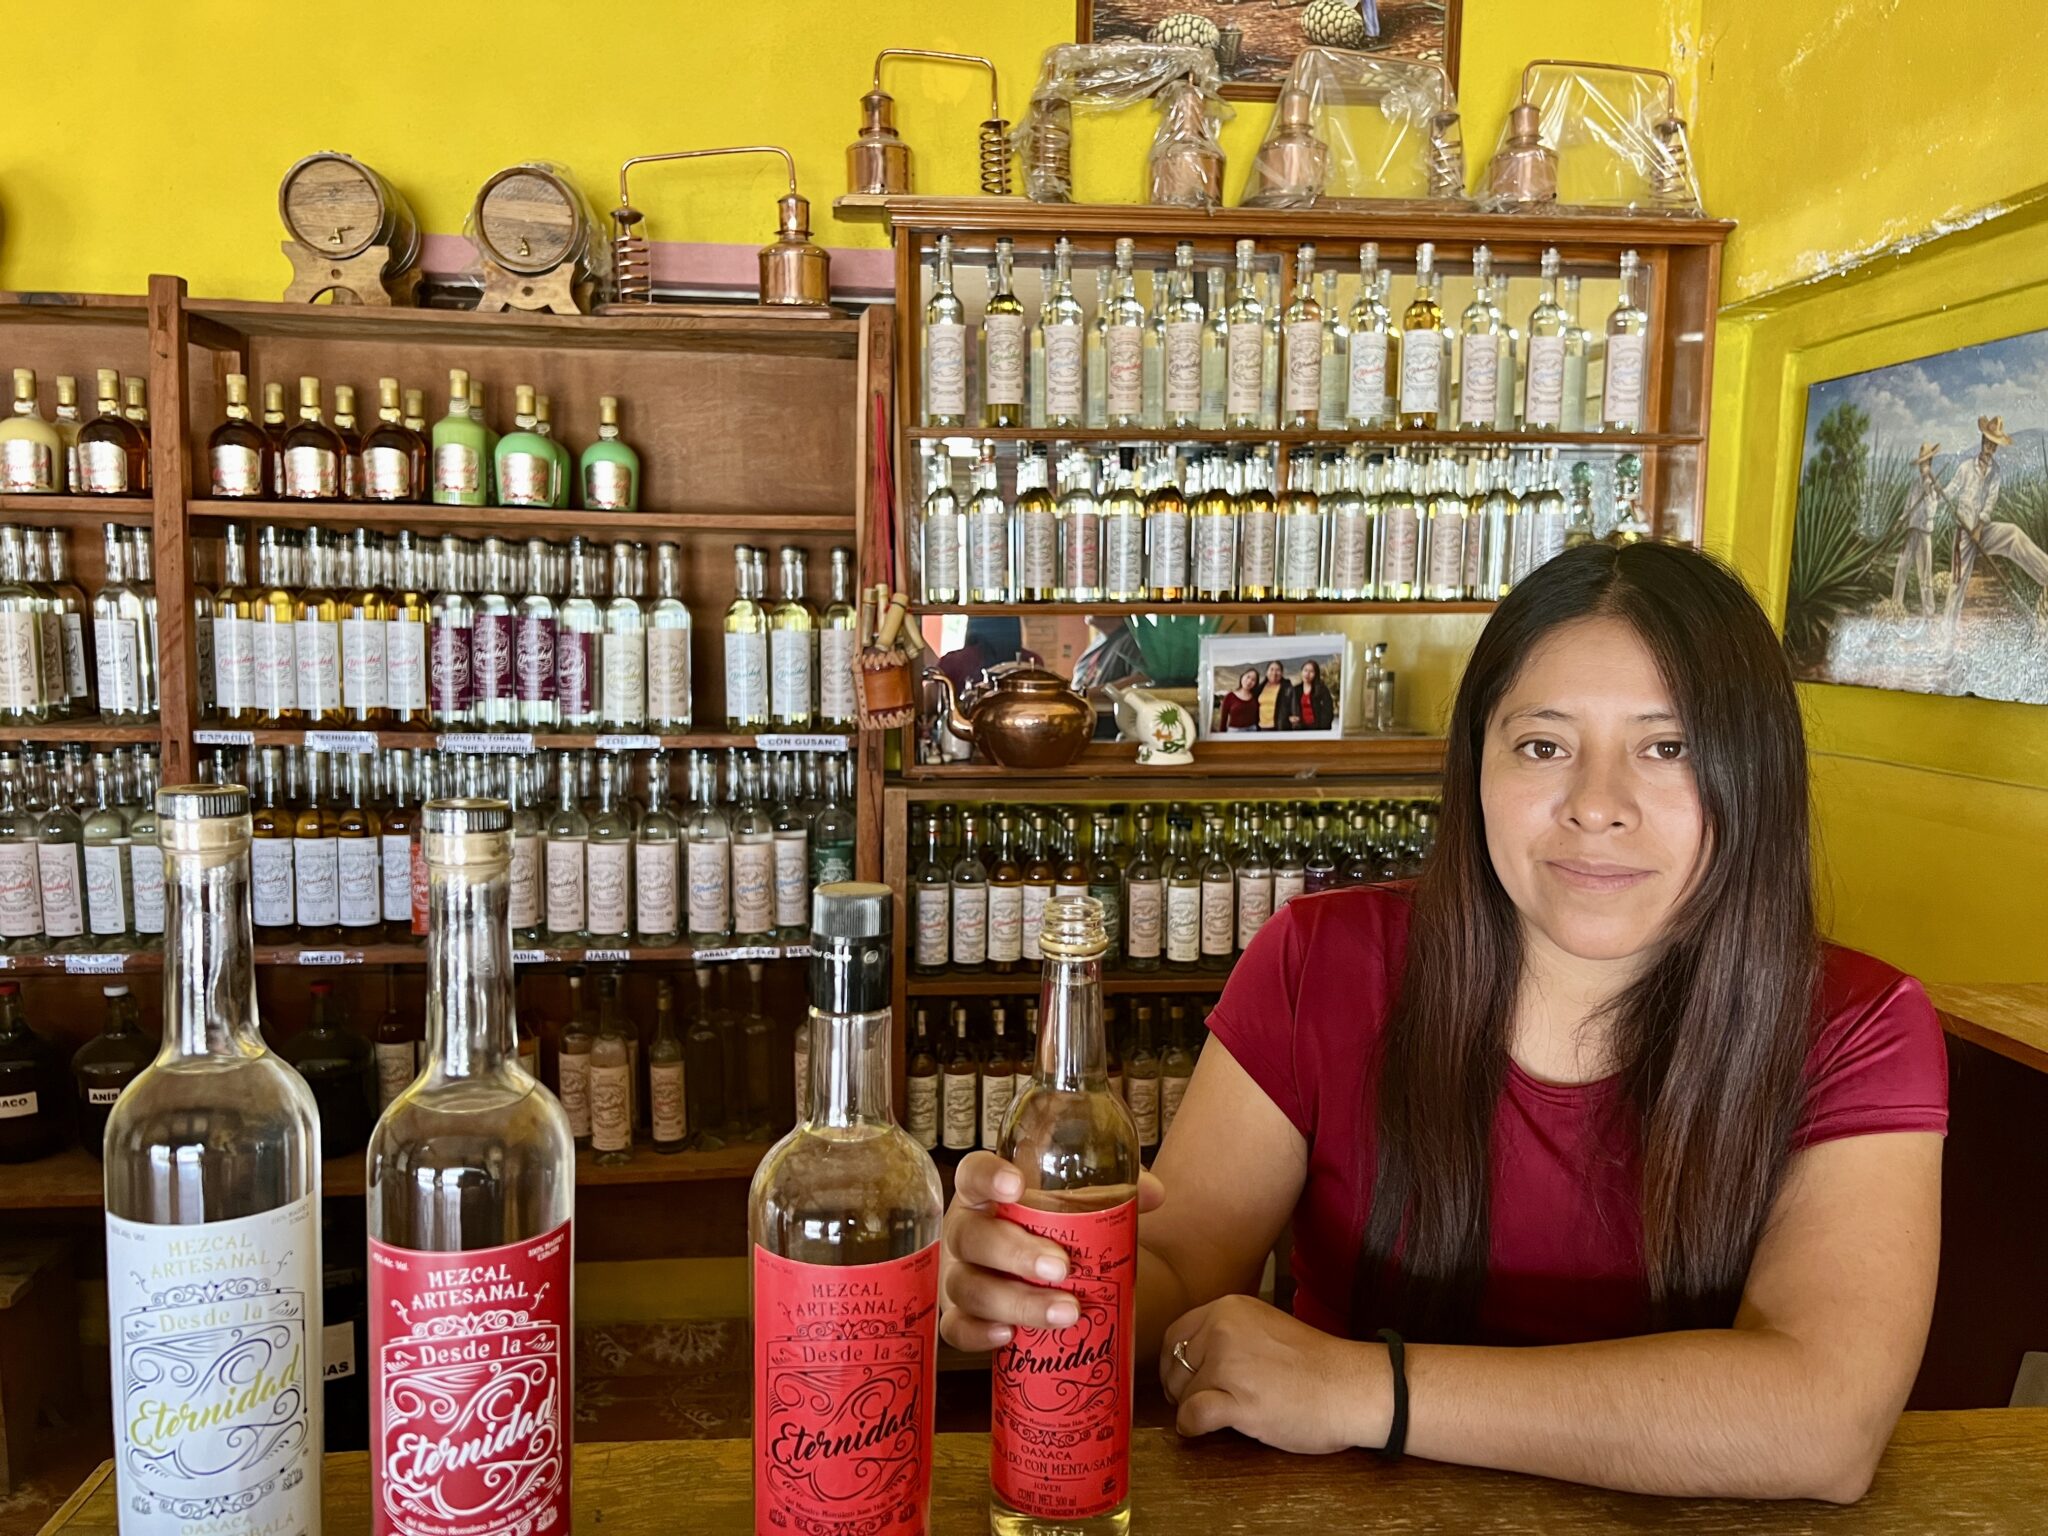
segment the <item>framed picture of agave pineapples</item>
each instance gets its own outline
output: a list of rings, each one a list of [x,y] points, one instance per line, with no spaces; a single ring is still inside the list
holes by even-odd
[[[1272,99],[1299,51],[1308,46],[1334,47],[1444,64],[1455,89],[1458,72],[1458,39],[1462,0],[1078,0],[1078,41],[1148,40],[1208,47],[1215,53],[1225,82],[1223,94],[1240,99]]]
[[[1796,675],[1803,680],[2048,705],[2048,330],[2038,330],[1816,383],[1809,390],[1786,610],[1785,643]]]

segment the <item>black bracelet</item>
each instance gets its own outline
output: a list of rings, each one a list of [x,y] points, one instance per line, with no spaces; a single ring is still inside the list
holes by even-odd
[[[1408,1384],[1405,1371],[1404,1341],[1401,1335],[1392,1329],[1381,1329],[1377,1336],[1387,1344],[1392,1374],[1393,1392],[1393,1410],[1389,1436],[1384,1446],[1374,1453],[1390,1463],[1404,1458],[1408,1428],[1409,1406]]]

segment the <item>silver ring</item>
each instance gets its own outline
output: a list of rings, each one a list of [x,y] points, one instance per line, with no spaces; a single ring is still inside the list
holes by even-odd
[[[1171,1350],[1171,1358],[1192,1376],[1196,1373],[1196,1369],[1188,1359],[1186,1353],[1188,1340],[1184,1338],[1175,1343]]]

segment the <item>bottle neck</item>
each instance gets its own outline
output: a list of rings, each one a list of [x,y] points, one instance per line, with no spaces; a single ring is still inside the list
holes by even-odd
[[[1061,1091],[1106,1091],[1108,1084],[1102,1006],[1101,955],[1084,958],[1046,958],[1041,1004],[1041,1021],[1035,1076],[1039,1086]]]
[[[255,1015],[250,893],[250,862],[245,822],[239,837],[213,824],[181,829],[180,838],[201,838],[213,847],[165,847],[166,949],[164,963],[165,1025],[163,1047],[165,1056],[179,1058],[256,1056],[264,1050]]]
[[[509,838],[464,838],[465,843],[499,843],[505,856],[479,856],[474,863],[429,863],[428,999],[426,1037],[429,1070],[442,1079],[476,1077],[499,1071],[512,1049],[516,1014],[509,919]]]

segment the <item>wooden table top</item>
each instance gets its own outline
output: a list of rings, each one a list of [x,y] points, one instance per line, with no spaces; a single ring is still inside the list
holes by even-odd
[[[1944,1027],[1951,1033],[2033,1069],[2048,1074],[2048,983],[1927,983],[1926,990],[1942,1016]]]
[[[1842,1531],[1862,1536],[2012,1536],[2041,1532],[2048,1519],[2048,1408],[1906,1414],[1867,1497],[1857,1506],[1650,1499],[1507,1474],[1412,1461],[1387,1468],[1366,1452],[1323,1458],[1285,1456],[1231,1435],[1185,1443],[1169,1430],[1137,1430],[1133,1442],[1133,1531],[1225,1536],[1326,1536],[1333,1530],[1368,1527],[1377,1533],[1484,1532],[1512,1536],[1591,1536],[1656,1529],[1728,1536]],[[689,1533],[693,1536],[751,1536],[751,1445],[745,1439],[580,1445],[575,1449],[574,1533]],[[987,1437],[951,1433],[937,1437],[934,1536],[987,1531]],[[369,1531],[367,1456],[348,1452],[327,1457],[324,1536],[358,1536]],[[111,1463],[103,1464],[44,1529],[43,1536],[113,1536],[117,1529]]]

